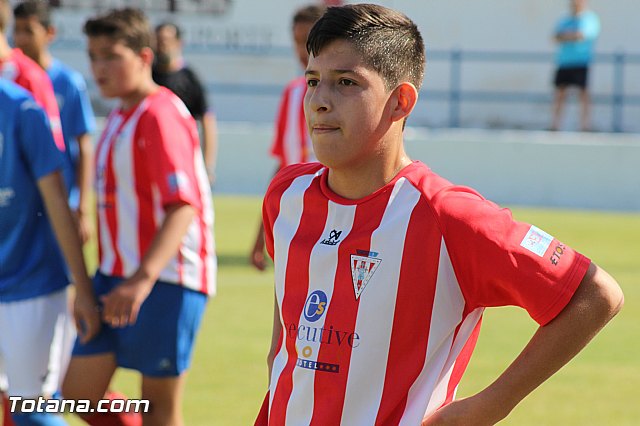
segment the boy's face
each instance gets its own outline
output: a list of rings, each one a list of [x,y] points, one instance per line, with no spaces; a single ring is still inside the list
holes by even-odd
[[[144,82],[144,76],[148,73],[144,68],[149,66],[143,57],[127,46],[121,41],[105,36],[88,37],[88,53],[94,78],[103,96],[107,98],[125,98],[139,89]]]
[[[294,23],[292,30],[294,41],[294,46],[297,57],[303,69],[307,67],[309,55],[306,49],[306,42],[309,34],[314,24],[305,22]]]
[[[335,169],[367,167],[372,159],[384,153],[387,148],[385,138],[393,121],[391,115],[390,99],[392,92],[388,91],[382,78],[379,74],[365,65],[357,52],[348,41],[338,40],[328,45],[316,56],[311,56],[306,70],[307,90],[304,100],[304,107],[307,124],[317,158],[326,166]]]
[[[42,52],[46,51],[48,45],[53,38],[54,33],[52,28],[47,28],[40,23],[36,16],[31,16],[27,17],[19,17],[15,19],[13,35],[15,46],[19,48],[28,56],[33,59],[38,58]]]

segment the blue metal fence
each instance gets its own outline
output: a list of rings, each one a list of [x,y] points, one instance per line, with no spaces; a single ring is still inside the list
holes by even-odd
[[[468,51],[458,49],[449,51],[432,51],[429,55],[429,61],[448,62],[450,67],[450,81],[448,89],[442,90],[430,91],[429,96],[449,100],[449,127],[459,127],[461,105],[466,102],[536,103],[549,103],[551,99],[549,93],[535,93],[520,91],[500,91],[462,90],[462,83],[464,79],[463,64],[471,62],[502,63],[521,64],[525,63],[540,64],[552,63],[554,58],[553,54],[547,53]],[[640,65],[640,54],[631,54],[623,52],[595,54],[593,67],[603,64],[613,65],[611,93],[592,93],[591,98],[593,103],[611,106],[611,117],[610,130],[616,132],[624,132],[623,113],[625,105],[640,106],[640,94],[625,93],[624,81],[626,68],[630,65]]]
[[[475,51],[455,49],[453,50],[432,50],[428,52],[428,62],[433,63],[448,63],[448,87],[425,91],[423,99],[430,99],[448,102],[448,125],[453,128],[461,126],[461,106],[466,103],[483,102],[490,102],[506,104],[549,104],[552,100],[552,94],[548,91],[542,92],[465,89],[462,87],[465,79],[464,65],[471,63],[504,64],[529,64],[536,65],[553,64],[554,54],[539,52]],[[640,65],[640,54],[633,54],[622,52],[614,53],[599,53],[595,55],[593,66],[608,65],[613,66],[611,89],[609,93],[591,93],[591,99],[594,104],[611,107],[610,131],[621,132],[625,130],[623,111],[626,106],[640,106],[640,94],[625,93],[624,79],[630,65]],[[235,95],[278,95],[282,89],[280,85],[212,83],[210,88],[213,93]],[[220,48],[214,54],[235,54],[276,55],[291,55],[289,48],[273,48],[266,51],[249,52],[245,49],[233,52],[228,49]],[[202,53],[202,49],[194,46],[193,51]]]

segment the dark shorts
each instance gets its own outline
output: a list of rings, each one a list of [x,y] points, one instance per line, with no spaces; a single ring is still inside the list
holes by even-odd
[[[555,75],[554,82],[555,87],[566,87],[575,86],[584,89],[587,87],[588,77],[588,67],[584,66],[580,66],[578,67],[566,67],[558,68]]]
[[[144,375],[155,377],[169,377],[178,376],[189,367],[193,347],[208,298],[204,294],[173,284],[158,281],[141,307],[136,324],[122,328],[115,328],[103,323],[100,333],[84,346],[77,339],[73,351],[74,356],[91,355],[114,352],[118,366],[139,371]],[[107,293],[121,282],[122,278],[108,276],[98,273],[94,278],[94,288],[97,297]]]

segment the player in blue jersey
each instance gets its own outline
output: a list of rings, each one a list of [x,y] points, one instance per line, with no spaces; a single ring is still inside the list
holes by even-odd
[[[65,155],[67,162],[63,175],[69,194],[69,203],[77,218],[82,241],[86,242],[91,233],[90,218],[88,212],[90,208],[93,170],[91,133],[95,130],[95,119],[83,76],[52,56],[48,49],[49,44],[55,39],[56,30],[52,22],[50,8],[48,2],[40,0],[29,0],[17,4],[14,9],[15,22],[13,36],[15,45],[45,70],[52,82],[57,101],[59,105],[61,122],[66,148]]]
[[[64,162],[63,155],[56,146],[45,113],[28,92],[10,81],[0,78],[0,192],[0,380],[6,387],[8,395],[27,399],[50,396],[60,386],[62,359],[70,350],[71,341],[65,334],[70,328],[66,325],[71,319],[67,303],[67,287],[71,280],[65,265],[65,260],[74,279],[77,293],[92,292],[82,256],[81,245],[68,204],[61,173]],[[100,325],[94,301],[84,298],[90,302],[74,306],[81,326],[81,339],[88,340],[96,333]],[[10,414],[17,425],[64,425],[62,418],[51,413],[23,412],[18,411]]]

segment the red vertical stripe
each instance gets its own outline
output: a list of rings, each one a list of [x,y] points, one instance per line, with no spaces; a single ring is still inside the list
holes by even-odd
[[[286,270],[284,299],[282,303],[283,335],[288,356],[287,363],[282,372],[276,386],[270,416],[270,423],[277,425],[285,424],[287,406],[293,387],[292,376],[297,360],[296,339],[287,337],[287,325],[295,324],[297,329],[300,316],[303,310],[307,295],[309,283],[309,261],[311,252],[315,244],[320,238],[325,225],[328,211],[328,201],[320,195],[319,180],[317,177],[304,195],[302,215],[299,226],[290,244]]]
[[[288,111],[290,95],[289,87],[287,87],[284,92],[277,118],[276,136],[273,145],[272,152],[280,161],[279,167],[282,168],[289,164],[285,147],[285,139],[288,117]]]
[[[383,392],[375,425],[398,424],[405,410],[408,391],[420,374],[424,364],[426,355],[438,272],[438,254],[440,249],[441,235],[436,227],[432,225],[432,214],[425,202],[420,201],[414,208],[406,231],[392,331]],[[425,303],[416,303],[416,299]]]
[[[371,250],[371,235],[379,226],[392,191],[388,191],[357,207],[351,232],[341,243],[338,250],[338,261],[333,294],[330,300],[324,327],[328,329],[334,324],[340,324],[341,331],[350,331],[355,329],[358,307],[353,285],[350,256],[358,250]],[[313,416],[310,424],[319,426],[340,424],[341,419],[350,363],[351,349],[348,345],[339,346],[335,344],[321,343],[318,355],[318,362],[324,362],[339,365],[339,373],[316,372],[315,381],[315,395]]]
[[[471,335],[465,344],[455,363],[451,377],[450,377],[447,389],[447,394],[445,404],[452,402],[457,387],[467,367],[478,339],[482,321],[480,320],[474,329]]]

